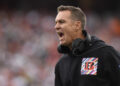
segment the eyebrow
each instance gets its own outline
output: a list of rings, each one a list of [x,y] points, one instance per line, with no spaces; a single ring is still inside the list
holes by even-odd
[[[58,19],[60,20],[55,20],[55,22],[65,21],[65,19]]]

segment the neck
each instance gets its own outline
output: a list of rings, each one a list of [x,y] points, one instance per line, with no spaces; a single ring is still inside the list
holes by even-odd
[[[82,35],[80,36],[79,36],[73,39],[72,43],[70,44],[68,46],[71,51],[72,49],[72,44],[76,39],[79,39],[84,40],[86,38],[84,37],[86,36]]]

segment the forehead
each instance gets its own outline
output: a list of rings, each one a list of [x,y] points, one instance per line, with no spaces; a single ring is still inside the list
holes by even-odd
[[[56,17],[55,21],[62,19],[65,19],[70,18],[71,14],[71,12],[67,10],[68,11],[62,11],[58,12],[57,16]]]

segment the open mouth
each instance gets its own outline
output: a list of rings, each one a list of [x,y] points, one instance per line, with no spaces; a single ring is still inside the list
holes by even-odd
[[[59,37],[63,37],[64,35],[64,33],[60,32],[58,32]]]

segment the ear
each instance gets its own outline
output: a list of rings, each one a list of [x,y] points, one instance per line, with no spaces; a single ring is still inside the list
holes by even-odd
[[[76,31],[77,31],[81,29],[81,21],[76,21],[75,23],[76,29],[75,27]]]

